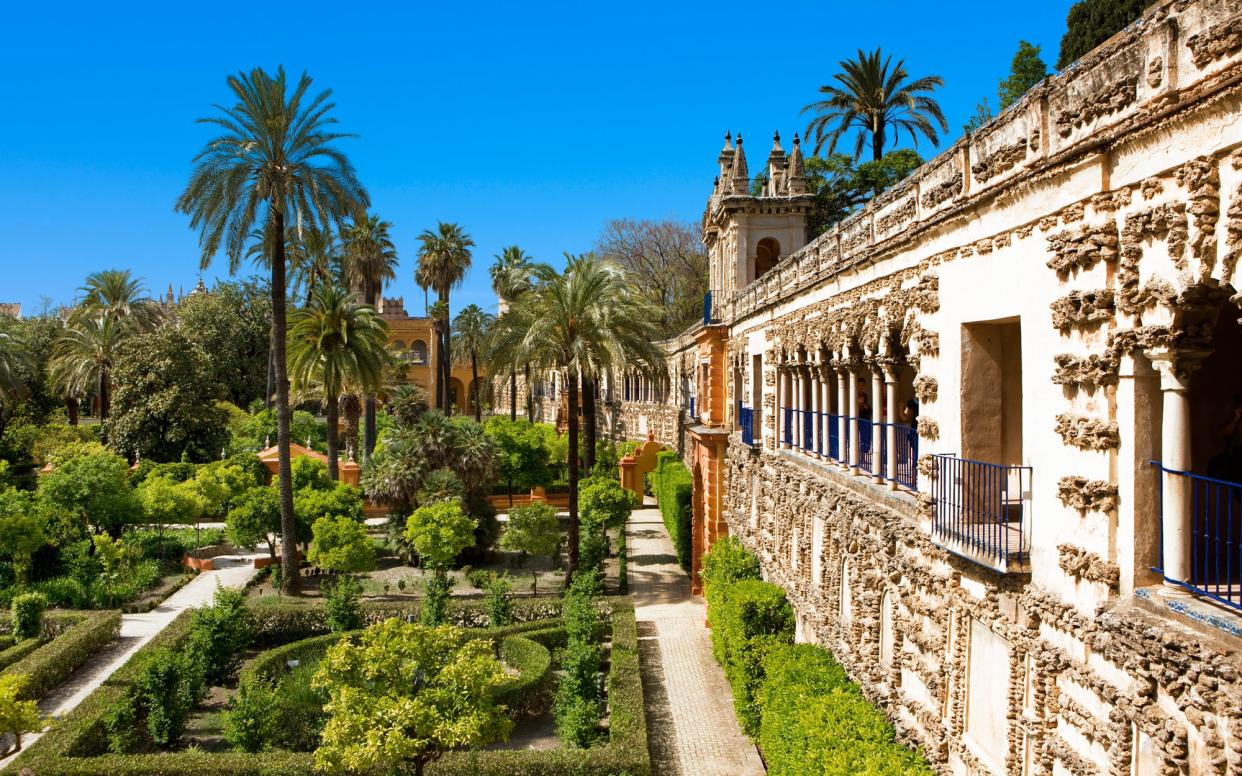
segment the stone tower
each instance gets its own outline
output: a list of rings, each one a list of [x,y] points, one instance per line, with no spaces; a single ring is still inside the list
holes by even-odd
[[[703,219],[703,238],[709,254],[709,281],[711,290],[718,300],[725,300],[772,269],[781,259],[804,246],[807,242],[806,225],[814,198],[807,190],[804,161],[798,136],[794,137],[791,153],[787,155],[781,146],[779,134],[774,135],[772,148],[767,158],[766,179],[756,197],[753,193],[742,137],[739,132],[735,146],[731,134],[726,134],[725,143],[718,157],[719,171]]]

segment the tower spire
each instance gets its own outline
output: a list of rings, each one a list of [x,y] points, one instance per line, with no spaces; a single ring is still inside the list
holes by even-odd
[[[803,156],[800,146],[799,134],[795,133],[792,150],[789,161],[789,167],[787,176],[788,194],[795,195],[806,193],[805,165]]]
[[[742,134],[739,132],[737,136],[732,178],[733,178],[733,193],[744,195],[749,192],[750,181],[746,159],[743,147],[743,141]]]

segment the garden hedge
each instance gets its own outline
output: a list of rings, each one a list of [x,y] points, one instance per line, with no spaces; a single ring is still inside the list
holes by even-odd
[[[814,645],[793,645],[794,614],[782,589],[759,580],[759,560],[732,537],[720,540],[704,558],[703,575],[712,631],[713,653],[722,666],[732,688],[739,724],[760,746],[769,773],[775,776],[902,776],[906,774],[929,776],[933,772],[920,755],[896,741],[894,730],[882,712],[869,702],[827,650]]]
[[[763,753],[770,774],[782,776],[892,776],[931,776],[932,770],[919,754],[896,741],[893,728],[882,712],[869,702],[827,650],[811,644],[780,646],[770,651],[764,662],[765,679],[757,697],[762,717],[757,741]]]
[[[134,755],[97,754],[107,749],[102,720],[107,709],[126,692],[150,652],[163,647],[180,648],[188,637],[192,612],[183,612],[70,713],[53,722],[49,732],[26,748],[13,763],[17,772],[28,767],[35,775],[58,774],[73,776],[199,776],[204,773],[226,772],[233,776],[302,776],[313,771],[310,754],[270,751],[256,754],[191,751]],[[496,750],[453,753],[427,767],[428,776],[650,776],[645,714],[632,601],[626,598],[609,600],[612,611],[612,657],[608,679],[611,731],[609,742],[586,750]],[[533,622],[487,630],[493,638],[512,635],[514,629],[527,628],[524,637],[550,648],[563,639],[564,629]],[[283,612],[269,611],[268,623],[287,628],[292,620]],[[311,609],[319,607],[285,606],[253,609]],[[298,621],[312,624],[316,618],[304,614]]]
[[[22,659],[46,643],[44,639],[38,638],[29,638],[18,641],[0,652],[0,673],[10,665]]]
[[[693,485],[691,473],[675,452],[665,451],[657,454],[656,468],[649,474],[651,490],[656,499],[665,526],[674,547],[679,565],[689,573],[692,560],[692,497]]]
[[[22,692],[22,698],[37,700],[60,684],[90,658],[118,637],[121,623],[121,612],[114,610],[85,612],[49,613],[49,619],[45,624],[44,637],[53,634],[50,639],[3,669],[2,673],[27,675],[28,680]],[[74,624],[64,627],[69,621]],[[20,644],[10,649],[19,649]]]

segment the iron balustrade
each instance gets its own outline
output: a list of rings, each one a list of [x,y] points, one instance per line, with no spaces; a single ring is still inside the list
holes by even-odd
[[[791,447],[793,442],[793,416],[794,410],[786,406],[783,410],[783,441],[785,446]]]
[[[884,436],[880,434],[880,438],[876,440],[877,425],[869,418],[859,417],[858,422],[859,446],[859,457],[858,466],[860,470],[875,476],[881,475],[886,451]]]
[[[814,430],[815,412],[808,410],[800,411],[802,418],[802,428],[803,432],[802,439],[804,452],[815,452],[815,434]]]
[[[697,419],[695,397],[689,397],[689,417],[693,419]]]
[[[741,430],[742,444],[754,447],[753,426],[753,410],[745,405],[739,405],[739,423]]]
[[[1242,609],[1242,483],[1234,482],[1167,468],[1157,461],[1151,461],[1164,474],[1185,479],[1190,493],[1190,515],[1182,517],[1190,523],[1191,577],[1187,580],[1165,579],[1235,609]],[[1163,519],[1164,501],[1164,477],[1160,477],[1161,514]],[[1164,565],[1162,536],[1160,566]],[[1155,568],[1157,572],[1164,576],[1163,568]]]
[[[884,451],[882,459],[887,466],[887,449],[890,429],[893,430],[895,452],[895,471],[886,473],[885,479],[896,481],[898,485],[913,491],[917,490],[918,474],[918,450],[919,440],[916,428],[907,424],[879,424],[879,433],[882,439]]]
[[[703,325],[709,325],[719,322],[720,318],[717,306],[721,295],[717,292],[709,290],[705,292],[703,307]]]
[[[829,431],[828,437],[829,447],[828,454],[829,458],[839,462],[844,461],[841,440],[841,431],[840,422],[843,416],[829,413],[828,415]],[[848,448],[848,441],[846,445]]]
[[[936,506],[932,534],[934,539],[945,540],[958,545],[975,556],[1005,564],[1012,560],[1024,560],[1029,552],[1029,506],[1032,470],[1029,466],[1002,465],[935,454],[937,475],[932,488]]]

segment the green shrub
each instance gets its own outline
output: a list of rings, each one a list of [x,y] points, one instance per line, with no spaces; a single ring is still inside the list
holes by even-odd
[[[759,715],[754,696],[763,680],[763,658],[771,648],[792,642],[794,630],[794,614],[784,593],[778,586],[757,580],[743,580],[726,587],[721,606],[709,611],[714,651],[723,656],[722,664],[733,691],[735,707],[742,729],[752,736],[758,732]]]
[[[600,717],[599,704],[586,698],[558,694],[555,713],[558,734],[565,745],[574,748],[586,749],[593,745],[599,736],[598,728]]]
[[[40,638],[31,638],[13,642],[12,637],[8,637],[10,645],[0,652],[0,670],[22,659],[44,645],[44,641]]]
[[[71,576],[60,576],[40,581],[34,585],[34,589],[46,597],[50,606],[69,608],[85,608],[91,606],[93,602],[90,592],[79,580]]]
[[[125,695],[112,704],[106,711],[103,717],[103,723],[106,733],[108,751],[115,754],[125,754],[133,750],[139,741],[138,732],[138,720],[135,702],[133,696]]]
[[[464,570],[464,575],[471,586],[480,590],[485,590],[491,582],[496,576],[496,572],[491,570],[482,568],[474,569],[468,567]]]
[[[554,705],[557,728],[563,742],[571,747],[588,748],[596,738],[601,709],[600,674],[602,651],[597,642],[601,631],[599,614],[594,598],[597,588],[597,572],[583,572],[576,574],[564,600],[563,617],[568,643],[559,655],[562,673]]]
[[[656,498],[664,523],[674,547],[679,565],[688,572],[691,568],[692,558],[692,499],[693,483],[691,473],[673,451],[665,451],[657,454],[656,468],[649,474],[651,491]]]
[[[846,776],[851,773],[869,776],[929,776],[933,772],[919,755],[896,741],[892,727],[879,710],[865,699],[858,687],[827,651],[817,646],[804,644],[779,646],[769,651],[763,666],[765,680],[756,697],[762,716],[757,739],[770,772],[795,776]]]
[[[281,697],[270,683],[263,681],[254,681],[239,685],[238,692],[223,715],[223,738],[237,750],[253,753],[267,749],[275,739],[281,726],[285,724],[281,712]]]
[[[512,585],[507,575],[494,575],[485,588],[485,600],[492,627],[498,627],[510,624],[513,620],[513,606]]]
[[[74,624],[53,636],[54,611],[44,618],[44,632],[53,639],[4,669],[4,673],[25,674],[28,678],[23,691],[28,699],[39,699],[61,683],[91,657],[118,637],[121,621],[120,611],[89,612],[86,616],[79,615]]]
[[[12,600],[11,611],[12,627],[14,634],[23,639],[36,637],[41,634],[43,622],[43,614],[48,604],[47,598],[40,593],[32,592],[18,595]]]
[[[167,749],[180,739],[194,707],[201,698],[204,688],[203,666],[197,657],[185,651],[177,651],[164,647],[149,654],[141,671],[134,680],[134,696],[139,717],[145,719],[147,733],[154,744]]]
[[[445,574],[437,572],[425,578],[424,595],[420,620],[422,624],[433,627],[446,623],[448,605],[451,593],[451,582]]]
[[[362,628],[362,617],[358,606],[363,589],[360,582],[351,576],[344,576],[326,585],[325,598],[325,607],[327,614],[327,626],[331,632],[338,633]]]
[[[245,592],[230,588],[218,587],[215,592],[212,605],[194,611],[188,643],[188,650],[201,665],[205,680],[210,684],[222,684],[239,666],[242,651],[252,642],[254,633],[254,621],[245,604]]]

